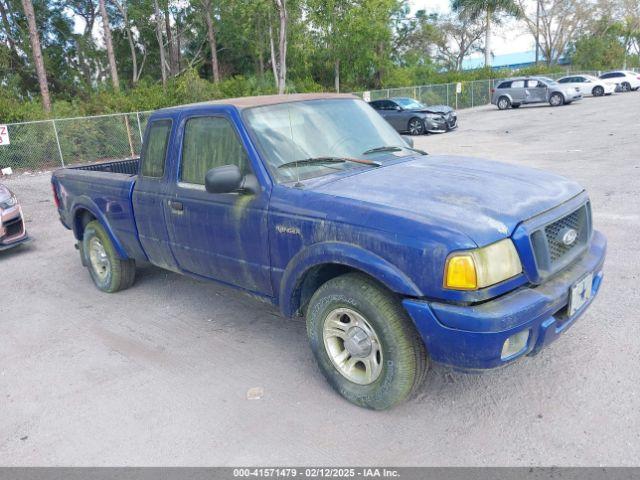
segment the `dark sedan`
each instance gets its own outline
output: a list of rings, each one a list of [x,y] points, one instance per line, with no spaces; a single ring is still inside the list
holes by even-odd
[[[404,133],[406,132],[412,135],[420,135],[426,132],[431,133],[442,133],[453,129],[457,127],[457,114],[451,107],[444,105],[427,106],[414,99],[406,97],[397,97],[393,98],[371,101],[370,105],[399,132]]]

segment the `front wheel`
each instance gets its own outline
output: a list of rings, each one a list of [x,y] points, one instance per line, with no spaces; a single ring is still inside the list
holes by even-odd
[[[94,220],[88,223],[84,231],[83,236],[81,253],[84,257],[83,262],[88,268],[92,279],[97,288],[103,292],[112,293],[128,288],[133,284],[135,277],[135,262],[131,260],[124,260],[119,258],[109,236],[99,221]]]
[[[624,82],[621,84],[621,88],[622,92],[627,92],[631,91],[631,86],[628,82]]]
[[[417,390],[423,380],[428,368],[428,360],[424,345],[413,324],[396,296],[365,275],[358,273],[349,273],[330,280],[321,286],[311,298],[307,312],[307,332],[311,348],[322,372],[332,387],[350,402],[363,407],[379,410],[387,409],[405,400]]]
[[[408,123],[408,127],[407,129],[410,135],[420,135],[424,133],[425,132],[425,128],[424,124],[421,119],[417,118],[412,118]]]
[[[592,95],[596,97],[603,96],[605,92],[604,93],[604,88],[601,86],[595,86],[592,91]]]
[[[556,106],[560,106],[564,104],[564,98],[562,94],[558,93],[553,93],[550,98],[549,101],[550,105],[555,107]]]

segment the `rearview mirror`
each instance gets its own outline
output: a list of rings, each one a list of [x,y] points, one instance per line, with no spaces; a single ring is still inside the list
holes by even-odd
[[[205,179],[205,188],[208,193],[231,193],[235,192],[248,193],[257,193],[259,189],[259,185],[257,179],[254,175],[250,174],[243,176],[238,165],[226,165],[210,169],[206,174]]]
[[[401,136],[407,145],[412,148],[414,147],[414,142],[412,137],[407,135],[401,135]]]

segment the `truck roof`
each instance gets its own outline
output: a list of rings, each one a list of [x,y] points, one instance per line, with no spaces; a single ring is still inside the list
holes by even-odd
[[[325,93],[311,93],[307,94],[294,94],[272,95],[253,96],[222,99],[164,108],[158,111],[164,112],[171,111],[177,111],[194,107],[212,105],[225,105],[234,106],[239,109],[278,104],[311,100],[328,99],[347,99],[360,98],[351,94]]]

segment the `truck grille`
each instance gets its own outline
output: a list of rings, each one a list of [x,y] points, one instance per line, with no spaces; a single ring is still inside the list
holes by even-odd
[[[565,216],[534,231],[531,235],[531,240],[538,269],[540,273],[548,275],[556,272],[570,263],[585,250],[591,235],[591,212],[590,205],[588,202],[566,216]],[[576,234],[574,241],[568,245],[562,239],[570,230],[574,230]]]
[[[582,228],[584,223],[581,215],[583,208],[577,210],[563,218],[545,227],[545,232],[549,249],[549,256],[552,263],[557,261],[574,249],[584,244],[582,237],[588,235],[586,229]],[[565,245],[561,238],[562,233],[568,229],[572,229],[578,232],[576,240],[570,245]]]

